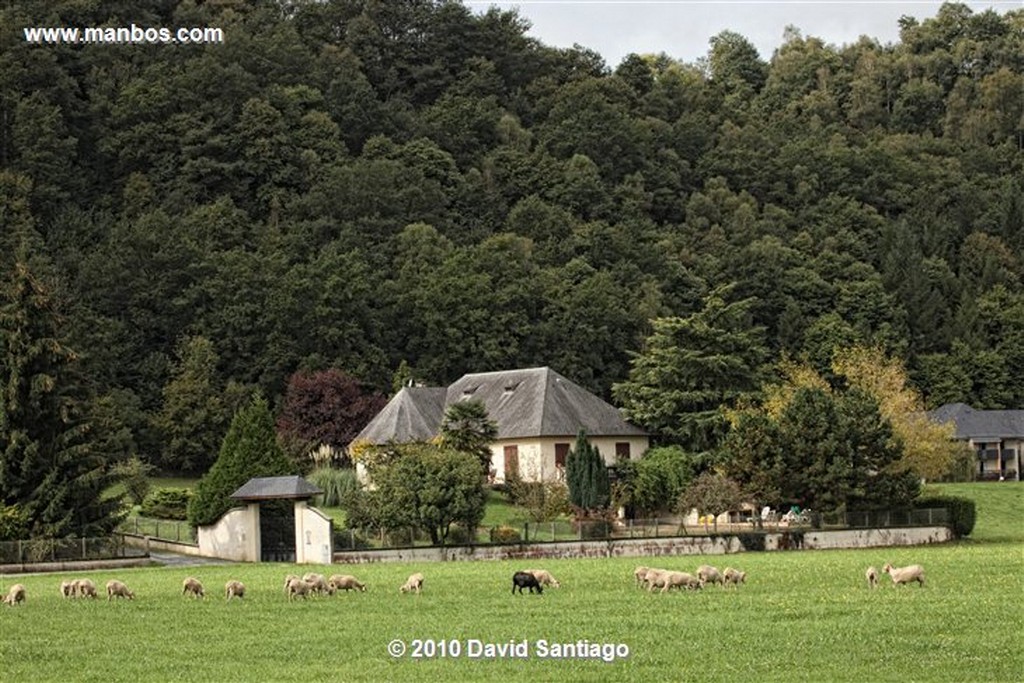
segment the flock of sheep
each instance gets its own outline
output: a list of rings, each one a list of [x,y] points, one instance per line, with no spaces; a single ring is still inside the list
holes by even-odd
[[[741,583],[746,583],[746,572],[729,567],[722,572],[710,565],[700,565],[694,574],[687,572],[639,566],[633,571],[636,587],[646,588],[652,593],[657,587],[663,593],[673,588],[695,590],[702,589],[707,583],[718,584],[723,587],[731,585],[737,587]]]
[[[694,574],[688,572],[639,566],[634,570],[635,585],[652,592],[657,588],[663,593],[674,588],[680,589],[699,590],[709,583],[735,587],[746,582],[746,572],[727,567],[721,572],[711,565],[700,565]],[[289,574],[284,579],[284,592],[289,601],[299,597],[305,599],[311,595],[333,595],[338,591],[367,591],[367,585],[351,575],[333,575],[328,578],[316,573],[308,573],[301,577]],[[549,571],[542,569],[527,569],[514,572],[512,591],[522,593],[524,589],[541,594],[545,586],[559,588],[560,584]],[[898,568],[886,563],[881,572],[890,575],[893,586],[915,582],[923,587],[925,580],[923,566],[916,564]],[[97,598],[97,590],[93,581],[85,578],[60,583],[60,593],[65,598]],[[134,599],[134,593],[121,581],[114,579],[106,583],[107,601],[116,598]],[[13,606],[26,601],[26,588],[19,583],[11,586],[0,603]],[[183,580],[182,595],[205,599],[204,585],[194,576]],[[418,572],[412,574],[399,588],[400,593],[423,591],[424,575]],[[225,585],[225,598],[229,601],[234,598],[244,599],[246,586],[238,580],[229,580]],[[875,566],[866,568],[865,577],[870,588],[878,587],[880,575]]]

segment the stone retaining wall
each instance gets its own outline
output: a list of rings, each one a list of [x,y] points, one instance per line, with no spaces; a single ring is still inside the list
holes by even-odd
[[[729,554],[747,551],[747,546],[763,535],[763,550],[771,551],[900,546],[948,542],[954,537],[948,527],[909,527],[904,528],[844,530],[808,530],[777,533],[588,541],[557,542],[553,543],[438,547],[420,547],[336,552],[333,557],[336,564],[351,564],[394,561],[401,562],[460,561],[518,559],[555,559],[597,557],[634,557]]]

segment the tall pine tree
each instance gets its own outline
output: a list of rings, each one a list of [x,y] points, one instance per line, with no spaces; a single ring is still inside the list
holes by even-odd
[[[88,420],[89,402],[81,384],[75,381],[76,354],[62,343],[59,334],[60,320],[48,291],[23,262],[17,262],[0,295],[0,502],[4,508],[16,508],[30,537],[100,536],[111,532],[120,519],[121,498],[108,493],[119,478],[106,454],[97,445],[102,442],[101,429]]]
[[[261,395],[256,395],[250,403],[236,414],[222,443],[218,458],[209,471],[200,481],[188,508],[188,520],[194,525],[205,525],[214,523],[236,503],[229,496],[253,477],[285,476],[293,471],[293,467],[277,440],[273,420],[266,399]]]

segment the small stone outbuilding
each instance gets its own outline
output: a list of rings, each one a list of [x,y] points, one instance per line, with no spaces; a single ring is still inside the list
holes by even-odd
[[[292,476],[252,478],[230,496],[244,505],[230,510],[215,524],[198,528],[199,549],[203,555],[239,561],[288,561],[298,563],[330,564],[333,556],[333,520],[308,504],[309,500],[323,491],[298,475]],[[271,501],[295,501],[290,515],[263,518],[260,505]],[[276,539],[272,542],[264,543],[264,538]]]

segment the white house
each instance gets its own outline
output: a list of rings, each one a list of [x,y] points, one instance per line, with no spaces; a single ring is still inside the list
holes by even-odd
[[[515,470],[526,481],[558,480],[564,476],[565,461],[580,429],[585,430],[589,441],[596,446],[609,466],[619,459],[638,459],[649,446],[648,433],[625,420],[616,408],[548,367],[468,374],[446,388],[408,387],[402,389],[353,441],[375,443],[428,441],[438,436],[446,408],[459,401],[480,400],[497,426],[497,437],[491,446],[495,482],[503,482],[508,472]]]
[[[1024,410],[976,410],[962,403],[945,404],[928,413],[931,419],[941,423],[951,421],[955,424],[954,438],[967,443],[977,454],[977,478],[991,480],[1020,480],[1024,446]]]

